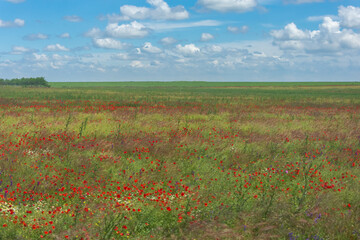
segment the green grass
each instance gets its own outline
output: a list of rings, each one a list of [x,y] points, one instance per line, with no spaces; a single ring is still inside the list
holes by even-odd
[[[360,208],[358,197],[360,193],[360,129],[360,88],[357,83],[244,83],[167,82],[123,83],[54,83],[50,89],[38,88],[0,87],[0,228],[0,239],[65,239],[123,239],[205,239],[358,239]]]
[[[90,100],[115,101],[134,105],[139,104],[133,102],[165,103],[169,105],[186,104],[186,102],[199,102],[205,104],[210,101],[214,103],[223,104],[231,104],[235,101],[245,104],[251,104],[255,103],[263,105],[276,103],[277,104],[289,104],[301,106],[305,103],[310,104],[317,104],[313,106],[327,106],[336,104],[340,105],[344,103],[349,104],[358,104],[360,97],[359,83],[253,83],[219,83],[197,82],[120,82],[112,83],[51,83],[54,88],[48,89],[39,89],[35,88],[27,89],[25,96],[21,88],[11,87],[0,87],[1,96],[5,98],[15,98],[19,99],[24,98],[49,100],[49,99],[84,100]]]
[[[295,87],[293,86],[300,87],[323,86],[359,86],[360,82],[218,82],[190,81],[191,82],[184,81],[164,82],[150,81],[145,82],[50,82],[51,87],[62,88],[87,87],[156,87],[154,88],[163,87],[182,87],[186,88],[201,87]]]

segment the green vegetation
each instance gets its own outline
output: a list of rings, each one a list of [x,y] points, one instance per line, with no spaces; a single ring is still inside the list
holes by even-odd
[[[53,87],[73,88],[76,87],[122,87],[153,87],[157,88],[162,87],[181,87],[185,88],[202,87],[207,87],[205,88],[214,87],[300,87],[323,86],[360,86],[360,82],[216,82],[194,81],[178,81],[168,82],[149,81],[145,82],[52,82],[49,84]]]
[[[71,83],[67,84],[51,83],[51,88],[20,88],[5,86],[0,88],[0,218],[0,239],[251,239],[358,239],[360,235],[360,200],[360,85],[356,83],[347,84],[317,83],[293,85],[287,82],[278,86],[260,83],[244,86],[239,83],[175,83],[158,83]]]
[[[1,85],[20,86],[27,86],[25,87],[35,86],[39,87],[41,86],[46,87],[50,87],[49,83],[46,81],[44,77],[38,77],[36,78],[25,78],[17,79],[19,78],[13,79],[9,79],[11,80],[5,79],[1,79],[0,77],[0,87]]]

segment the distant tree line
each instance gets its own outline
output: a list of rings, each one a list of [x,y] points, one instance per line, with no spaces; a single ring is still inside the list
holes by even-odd
[[[46,81],[44,77],[37,77],[35,78],[23,78],[17,79],[19,78],[11,79],[1,79],[0,77],[0,85],[4,85],[21,86],[39,86],[50,87],[49,83]]]

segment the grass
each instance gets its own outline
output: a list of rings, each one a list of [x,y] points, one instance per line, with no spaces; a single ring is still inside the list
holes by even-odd
[[[359,186],[360,162],[360,89],[357,83],[254,83],[155,82],[131,83],[52,83],[51,89],[8,87],[0,87],[0,221],[0,239],[149,239],[359,239],[360,221]]]
[[[188,82],[180,81],[166,82],[149,81],[145,82],[54,82],[50,83],[51,87],[61,88],[88,87],[152,87],[156,88],[163,87],[189,88],[198,87],[203,87],[207,88],[214,87],[222,87],[220,88],[229,87],[297,87],[328,86],[359,86],[360,82],[212,82],[198,81]]]

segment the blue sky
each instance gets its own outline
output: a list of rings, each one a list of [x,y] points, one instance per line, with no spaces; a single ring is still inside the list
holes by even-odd
[[[358,0],[195,0],[180,1],[160,0],[90,0],[0,0],[0,78],[30,77],[43,76],[49,81],[199,81],[360,81],[360,5]]]

